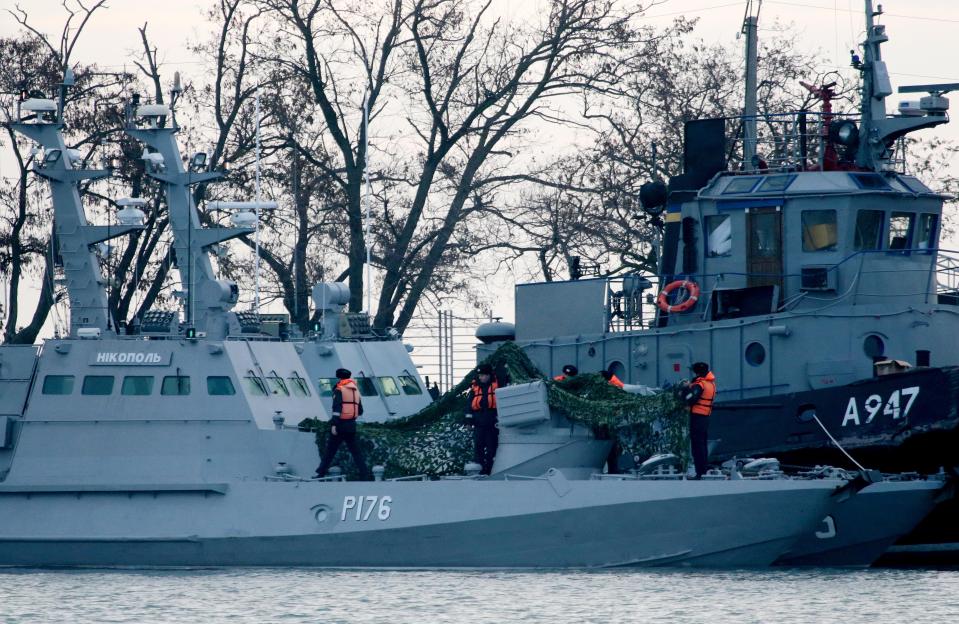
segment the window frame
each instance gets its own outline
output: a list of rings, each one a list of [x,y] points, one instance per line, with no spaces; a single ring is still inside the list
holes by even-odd
[[[176,375],[167,375],[162,378],[160,396],[189,396],[192,391],[192,383],[189,375],[174,374]],[[176,379],[176,393],[167,392],[167,384],[169,379]],[[182,392],[181,379],[186,379],[186,392]]]
[[[151,375],[125,375],[121,384],[120,396],[152,396],[153,390],[155,386],[155,377]],[[147,392],[127,392],[127,380],[149,380]]]
[[[312,393],[306,378],[300,376],[298,372],[294,371],[292,376],[287,377],[287,380],[294,396],[302,398],[310,397]]]
[[[856,220],[854,226],[853,239],[853,247],[855,251],[875,251],[884,249],[885,240],[884,233],[887,219],[885,210],[869,208],[864,208],[856,210]],[[860,216],[865,213],[873,213],[879,215],[877,233],[872,247],[863,247],[859,245],[858,240],[860,229]]]
[[[801,211],[800,217],[802,237],[802,243],[801,250],[805,253],[813,253],[834,252],[838,250],[839,236],[839,217],[837,209],[817,209],[806,209]],[[831,213],[833,217],[833,230],[832,245],[825,247],[813,248],[807,247],[807,239],[813,243],[813,238],[807,235],[806,215],[812,213]],[[816,222],[809,227],[828,225],[828,222]]]
[[[266,397],[270,396],[270,392],[266,382],[253,371],[252,370],[248,370],[246,375],[242,379],[245,392],[251,396],[262,396]]]
[[[378,376],[376,379],[383,396],[385,397],[401,395],[400,387],[395,378],[391,376]],[[392,383],[392,388],[387,386]]]
[[[207,392],[208,396],[234,396],[236,393],[236,388],[233,383],[232,378],[228,375],[207,375],[206,380]],[[227,392],[212,391],[211,385],[211,380],[226,380],[230,390]]]
[[[81,396],[109,396],[113,394],[116,378],[112,375],[104,375],[90,374],[88,375],[84,375],[83,383],[81,385]],[[100,391],[100,388],[88,388],[88,382],[93,382],[98,383],[106,380],[109,379],[109,387],[107,391]]]
[[[381,396],[379,392],[373,378],[362,376],[360,377],[354,377],[353,379],[357,386],[361,397]]]
[[[411,375],[399,375],[397,378],[404,395],[409,396],[414,396],[421,395],[424,393],[423,389],[415,378]],[[409,387],[415,388],[414,392],[407,391]]]
[[[75,387],[75,375],[48,374],[44,376],[43,382],[41,385],[41,394],[55,396],[67,396],[73,394]],[[68,387],[65,392],[54,392],[48,391],[48,381],[52,381],[54,378],[62,382],[67,382]]]
[[[897,211],[891,211],[887,221],[887,231],[886,242],[887,248],[890,252],[904,255],[908,255],[912,246],[916,227],[917,218],[917,214],[913,212]],[[902,247],[892,247],[893,240],[892,236],[893,232],[892,222],[898,217],[908,217],[908,224],[905,239]]]

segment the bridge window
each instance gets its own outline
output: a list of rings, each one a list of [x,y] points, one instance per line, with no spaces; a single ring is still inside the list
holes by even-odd
[[[68,395],[72,394],[74,386],[74,376],[70,375],[46,375],[42,387],[42,394],[49,395]]]
[[[397,377],[405,395],[421,395],[423,391],[414,377],[407,375]]]
[[[707,234],[707,254],[711,257],[730,256],[732,252],[732,228],[730,215],[725,214],[723,215],[714,215],[705,217],[705,223]]]
[[[767,176],[758,189],[758,192],[778,192],[785,191],[796,178],[796,175],[776,175],[776,176]]]
[[[837,243],[837,215],[836,210],[808,210],[802,211],[803,251],[807,252],[828,251],[835,251]]]
[[[892,190],[887,181],[879,174],[875,173],[850,173],[849,175],[860,189],[871,190]]]
[[[916,234],[916,247],[920,249],[929,249],[936,247],[936,232],[938,221],[938,215],[925,213],[919,215],[918,227]]]
[[[752,191],[760,180],[760,177],[755,176],[753,177],[738,177],[729,182],[722,194],[743,193],[747,193]]]
[[[400,394],[399,388],[396,382],[392,377],[385,376],[377,378],[385,396],[391,396]]]
[[[290,396],[290,392],[284,380],[275,371],[271,371],[271,374],[266,377],[267,382],[272,393],[278,395]]]
[[[144,396],[152,394],[154,383],[154,376],[125,376],[121,388],[121,394],[131,396]]]
[[[910,238],[916,214],[912,213],[893,212],[890,219],[889,228],[888,249],[895,250],[908,249],[910,245]]]
[[[358,387],[361,396],[377,396],[377,391],[372,378],[364,377],[359,377],[354,379]]]
[[[882,229],[885,213],[879,210],[859,210],[857,214],[854,245],[856,250],[876,250],[881,248],[881,237]]]
[[[161,395],[182,396],[190,395],[191,389],[191,377],[180,375],[175,376],[165,376],[162,381],[161,390]]]
[[[321,378],[317,380],[321,397],[322,396],[328,397],[332,395],[333,389],[339,380],[336,378]]]
[[[248,394],[252,396],[267,396],[269,393],[266,385],[264,381],[252,371],[248,371],[248,375],[243,378],[243,384]]]
[[[235,395],[235,389],[230,377],[226,376],[207,376],[207,386],[208,394],[212,396],[222,396]]]
[[[108,395],[112,394],[114,383],[114,376],[89,375],[84,377],[81,393],[84,395]]]
[[[298,373],[294,372],[292,376],[287,378],[289,382],[289,386],[292,390],[294,396],[301,397],[307,397],[311,396],[311,392],[305,378],[301,377]]]

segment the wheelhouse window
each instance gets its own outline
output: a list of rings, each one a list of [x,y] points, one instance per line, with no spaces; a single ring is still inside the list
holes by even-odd
[[[70,375],[46,375],[42,387],[42,394],[49,395],[68,395],[72,394],[74,386],[74,376]]]
[[[834,251],[837,245],[837,210],[802,210],[803,252]]]
[[[883,211],[877,210],[859,210],[857,214],[854,245],[856,250],[876,250],[881,248],[881,239],[882,227],[885,215]]]
[[[397,377],[398,378],[404,394],[409,395],[421,395],[423,391],[414,377],[407,375]]]
[[[265,381],[250,370],[247,375],[243,377],[243,385],[249,395],[254,396],[266,396],[269,394]]]
[[[363,377],[358,377],[354,379],[356,383],[361,396],[377,396],[377,391],[374,383],[373,378]]]
[[[267,383],[272,394],[279,395],[290,396],[290,392],[283,378],[278,375],[275,371],[272,371],[266,378]]]
[[[713,257],[730,256],[732,253],[732,228],[730,215],[726,214],[722,215],[714,215],[705,217],[705,222],[707,234],[707,252],[708,256]]]
[[[318,378],[318,384],[320,395],[326,397],[332,396],[333,389],[339,380],[335,378]]]
[[[235,395],[235,388],[230,377],[228,376],[207,376],[207,386],[208,394],[212,396],[224,396]]]
[[[396,382],[392,377],[386,376],[377,378],[382,389],[384,396],[391,396],[400,394],[399,388]]]
[[[122,383],[121,390],[121,395],[134,396],[147,396],[152,394],[154,383],[154,376],[125,376]]]
[[[190,394],[191,390],[191,382],[190,377],[181,375],[165,376],[162,381],[161,388],[161,395],[178,396],[185,396]]]
[[[930,249],[936,247],[936,242],[938,219],[938,215],[926,213],[919,215],[918,225],[915,238],[916,242],[915,246],[919,249]]]
[[[114,383],[114,376],[90,375],[84,377],[81,393],[84,395],[108,395],[112,394]]]
[[[294,372],[293,375],[287,378],[288,384],[294,396],[299,397],[308,397],[312,395],[306,379],[302,377],[297,373]]]
[[[891,250],[903,250],[910,248],[910,238],[912,231],[915,218],[915,214],[911,213],[893,212],[890,218],[889,224],[888,247]]]

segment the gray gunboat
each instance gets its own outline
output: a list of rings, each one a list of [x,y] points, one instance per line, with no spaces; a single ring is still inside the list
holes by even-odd
[[[69,335],[34,347],[0,347],[4,415],[0,432],[0,564],[58,566],[293,565],[419,567],[528,567],[658,565],[769,565],[857,490],[842,480],[605,481],[577,478],[599,467],[607,449],[587,432],[571,433],[557,447],[532,438],[541,455],[553,460],[534,467],[537,453],[510,453],[508,440],[497,462],[495,480],[467,477],[434,481],[403,480],[362,482],[305,479],[317,462],[314,436],[285,425],[285,421],[326,414],[318,382],[299,355],[322,341],[286,341],[245,334],[243,313],[231,311],[239,296],[236,284],[214,278],[207,249],[250,229],[200,227],[189,186],[214,180],[220,174],[184,167],[175,141],[176,123],[171,108],[148,104],[129,108],[130,134],[144,142],[148,173],[165,184],[184,297],[182,310],[149,313],[136,333],[119,330],[107,311],[102,274],[90,245],[137,228],[137,202],[127,202],[119,227],[107,228],[87,224],[76,183],[107,174],[75,168],[61,133],[61,113],[51,100],[33,99],[22,103],[14,129],[37,141],[44,150],[35,171],[51,183],[56,229],[71,306]]]

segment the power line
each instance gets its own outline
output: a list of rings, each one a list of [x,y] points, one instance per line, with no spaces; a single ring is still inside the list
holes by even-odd
[[[769,3],[800,8],[813,9],[835,12],[861,13],[861,11],[850,9],[843,9],[836,6],[830,7],[783,0],[767,0]],[[936,17],[930,17],[883,12],[881,16],[916,20],[940,22],[959,23],[959,19],[952,19]]]

